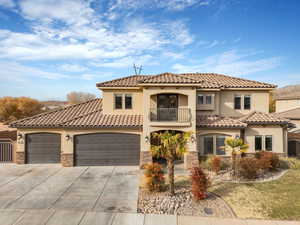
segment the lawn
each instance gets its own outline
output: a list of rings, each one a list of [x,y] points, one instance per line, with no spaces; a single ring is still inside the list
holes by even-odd
[[[264,183],[248,184],[221,183],[210,188],[210,190],[223,198],[232,208],[238,217],[243,218],[266,218],[279,219],[300,220],[300,169],[296,170],[291,170],[278,180]]]

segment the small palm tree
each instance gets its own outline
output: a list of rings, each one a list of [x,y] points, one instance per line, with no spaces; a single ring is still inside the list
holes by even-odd
[[[177,157],[181,157],[186,151],[186,145],[189,140],[191,136],[191,132],[176,133],[167,131],[163,131],[165,132],[159,132],[153,133],[153,138],[157,138],[159,141],[159,145],[152,145],[151,148],[152,155],[155,157],[161,157],[166,159],[167,161],[168,170],[169,184],[169,189],[171,196],[175,195],[174,178],[174,162],[176,158]]]
[[[243,140],[239,138],[235,138],[229,137],[225,139],[225,149],[231,151],[232,161],[232,167],[234,175],[237,175],[237,173],[239,161],[241,154],[247,152],[249,146],[247,145],[249,144],[245,144]]]

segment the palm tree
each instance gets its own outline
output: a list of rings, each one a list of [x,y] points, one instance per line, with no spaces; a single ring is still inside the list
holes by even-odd
[[[249,146],[247,145],[249,144],[245,144],[243,140],[239,138],[237,138],[229,137],[225,139],[225,146],[224,146],[226,150],[230,150],[231,151],[232,159],[232,167],[234,175],[234,176],[237,175],[238,165],[240,157],[241,154],[247,152]]]
[[[181,157],[186,151],[186,145],[189,140],[191,136],[191,132],[176,133],[171,131],[165,131],[163,132],[157,132],[152,134],[152,138],[157,138],[159,141],[159,145],[151,145],[151,151],[153,156],[156,157],[161,157],[166,159],[167,161],[168,172],[169,182],[169,189],[171,196],[175,195],[174,178],[174,162],[176,158],[177,157]]]

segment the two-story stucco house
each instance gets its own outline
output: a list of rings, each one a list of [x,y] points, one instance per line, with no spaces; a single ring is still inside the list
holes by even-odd
[[[207,73],[194,73],[180,74],[165,73],[156,75],[137,75],[100,83],[96,85],[102,92],[102,98],[71,106],[51,112],[38,115],[14,122],[10,126],[18,128],[17,163],[39,163],[60,162],[65,166],[92,165],[140,165],[151,162],[150,146],[152,141],[151,134],[158,131],[173,130],[180,132],[189,131],[193,132],[184,160],[187,167],[198,160],[198,155],[214,154],[224,156],[230,153],[222,150],[225,138],[230,136],[243,138],[245,142],[249,144],[249,153],[265,150],[285,155],[287,151],[287,129],[289,121],[269,113],[269,92],[276,87],[275,85],[217,74]]]

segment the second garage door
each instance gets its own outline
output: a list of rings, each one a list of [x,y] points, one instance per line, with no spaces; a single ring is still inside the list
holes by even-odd
[[[140,135],[134,134],[110,133],[96,133],[94,134],[88,134],[75,136],[75,165],[80,166],[106,166],[110,165],[114,166],[121,165],[139,165],[140,145]]]

